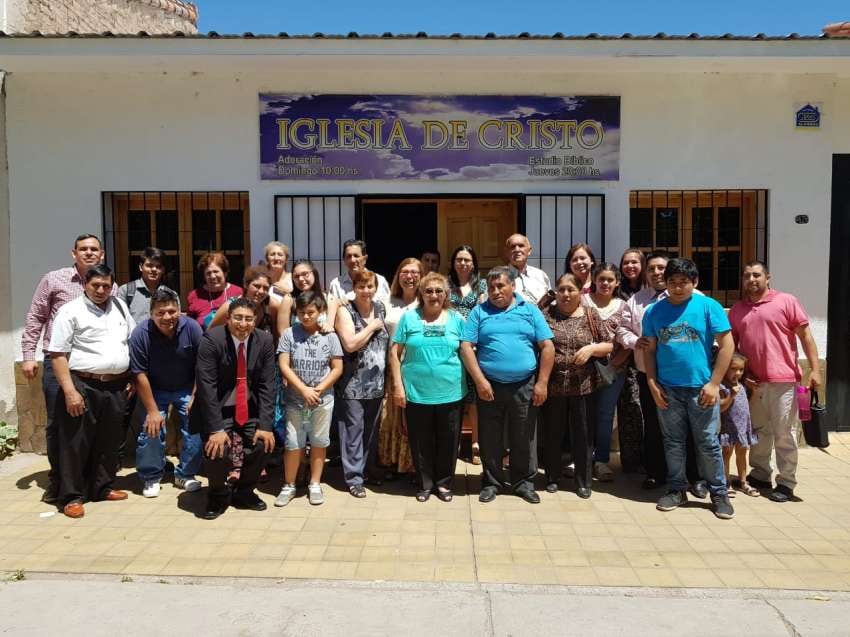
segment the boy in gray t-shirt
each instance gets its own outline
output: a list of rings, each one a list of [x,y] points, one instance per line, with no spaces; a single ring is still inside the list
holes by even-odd
[[[289,363],[293,371],[298,377],[302,384],[310,388],[316,388],[331,370],[331,362],[333,358],[341,358],[343,353],[338,336],[334,333],[322,333],[319,329],[311,334],[300,322],[284,331],[279,343],[278,354],[289,353]],[[305,406],[305,398],[293,383],[289,383],[286,389],[285,400],[287,404],[301,407]],[[323,389],[320,395],[321,404],[333,399],[333,383]]]
[[[333,386],[342,373],[342,348],[336,333],[321,333],[318,318],[326,309],[324,298],[319,294],[308,291],[298,294],[295,300],[295,307],[299,323],[285,330],[279,342],[278,355],[281,373],[287,384],[285,397],[286,407],[286,434],[284,458],[285,483],[275,502],[275,506],[286,506],[295,495],[294,483],[309,437],[311,448],[310,456],[311,478],[308,490],[310,504],[322,504],[323,498],[320,482],[327,449],[330,443],[330,426],[334,403]]]

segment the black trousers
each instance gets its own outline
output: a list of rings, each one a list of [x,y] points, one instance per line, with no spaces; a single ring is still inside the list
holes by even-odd
[[[59,432],[56,422],[56,405],[57,395],[61,396],[62,404],[60,408],[64,410],[64,396],[53,371],[52,363],[48,357],[43,362],[42,387],[44,393],[47,419],[45,431],[47,455],[50,467],[48,478],[48,492],[58,493],[60,479],[59,468],[59,455],[60,451]]]
[[[230,434],[232,428],[242,439],[244,451],[244,459],[239,480],[233,487],[234,492],[252,492],[258,481],[261,472],[265,465],[267,455],[262,444],[255,444],[253,440],[257,427],[257,422],[248,420],[242,428],[230,423],[226,433]],[[231,455],[226,451],[223,458],[211,459],[204,452],[203,466],[205,474],[208,479],[210,496],[228,496],[231,491],[231,485],[227,485],[227,477],[232,467]],[[205,443],[209,436],[204,436]]]
[[[545,432],[544,453],[544,466],[548,482],[556,482],[562,474],[562,442],[565,430],[569,430],[572,447],[572,457],[575,467],[575,481],[577,487],[591,487],[597,423],[597,397],[595,393],[583,396],[564,396],[550,397],[542,408],[542,414]]]
[[[56,397],[54,422],[59,434],[59,502],[63,505],[76,500],[100,500],[110,490],[118,467],[118,448],[123,430],[123,419],[127,397],[126,390],[127,380],[101,382],[72,375],[74,385],[85,401],[86,408],[82,416],[74,417],[67,412],[64,394],[60,389]]]
[[[639,389],[641,409],[643,414],[644,424],[643,463],[648,475],[661,483],[666,482],[667,472],[667,466],[662,435],[659,421],[657,407],[649,390],[646,373],[638,372],[637,377]],[[697,462],[693,438],[690,434],[687,439],[686,450],[686,473],[688,481],[692,484],[700,480],[700,476]]]
[[[524,381],[504,384],[490,381],[494,395],[494,401],[478,400],[479,444],[483,470],[482,486],[511,487],[515,490],[533,489],[533,479],[537,472],[536,421],[538,410],[532,403],[534,376]],[[510,454],[509,480],[505,480],[502,462],[504,447],[503,432],[506,425]]]
[[[430,492],[436,487],[451,488],[457,462],[462,415],[464,403],[460,401],[454,403],[429,405],[407,402],[406,413],[409,442],[421,489]]]

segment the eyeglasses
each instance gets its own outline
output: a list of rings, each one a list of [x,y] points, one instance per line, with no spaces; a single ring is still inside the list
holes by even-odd
[[[445,290],[441,288],[427,288],[423,290],[423,294],[428,295],[440,295],[445,294]]]
[[[231,321],[238,323],[248,323],[246,324],[254,323],[257,317],[250,316],[252,317],[236,315],[230,316]]]

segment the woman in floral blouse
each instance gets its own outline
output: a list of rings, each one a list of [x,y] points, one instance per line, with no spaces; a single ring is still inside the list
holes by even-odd
[[[611,354],[613,333],[594,308],[582,304],[581,282],[573,274],[567,273],[557,280],[555,302],[545,310],[544,315],[554,335],[555,360],[548,386],[548,399],[543,408],[543,418],[545,429],[544,450],[544,462],[547,479],[547,491],[556,493],[562,472],[561,445],[565,430],[569,423],[575,467],[576,493],[582,498],[590,498],[597,417],[596,393],[600,386],[599,375],[594,364],[594,358],[604,358]]]

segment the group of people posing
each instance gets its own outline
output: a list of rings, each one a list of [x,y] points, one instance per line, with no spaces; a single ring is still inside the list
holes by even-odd
[[[85,501],[126,499],[127,493],[112,488],[127,422],[138,424],[136,463],[144,497],[157,497],[166,468],[166,423],[172,410],[180,423],[182,446],[173,485],[191,492],[201,489],[201,472],[210,485],[202,517],[213,520],[230,508],[266,509],[254,488],[283,446],[283,485],[273,504],[286,507],[298,494],[298,470],[307,463],[307,500],[315,505],[323,503],[322,476],[329,448],[337,439],[345,484],[353,497],[367,497],[365,486],[397,473],[413,473],[417,500],[450,500],[463,422],[472,430],[473,461],[482,463],[481,503],[508,492],[537,504],[538,455],[542,456],[547,492],[556,492],[570,476],[577,496],[590,498],[594,479],[608,482],[615,476],[609,461],[615,418],[623,472],[645,471],[644,489],[666,488],[656,507],[667,512],[686,502],[688,493],[711,500],[714,514],[726,520],[734,515],[729,496],[764,494],[779,503],[793,499],[797,461],[798,337],[811,367],[810,384],[822,385],[817,350],[805,312],[795,297],[771,289],[769,270],[759,261],[743,266],[742,299],[728,312],[698,290],[699,274],[693,261],[627,249],[618,264],[597,261],[589,244],[574,244],[565,257],[564,272],[553,286],[545,272],[527,264],[533,250],[527,237],[517,234],[505,241],[506,264],[481,274],[473,247],[459,245],[448,260],[448,277],[440,273],[438,252],[402,260],[391,282],[367,268],[367,245],[359,239],[344,242],[345,272],[324,289],[314,263],[302,258],[289,267],[289,248],[275,241],[267,245],[263,264],[245,269],[243,287],[228,283],[228,261],[222,253],[207,253],[197,265],[205,284],[189,293],[184,313],[177,293],[163,285],[166,258],[160,250],[148,247],[139,259],[140,278],[118,288],[96,235],[77,236],[71,255],[75,265],[45,274],[36,290],[22,337],[25,376],[36,377],[36,344],[43,338],[49,484],[43,498],[71,517],[83,517]],[[778,469],[774,486],[771,456],[775,449]],[[738,476],[729,475],[733,452]]]

